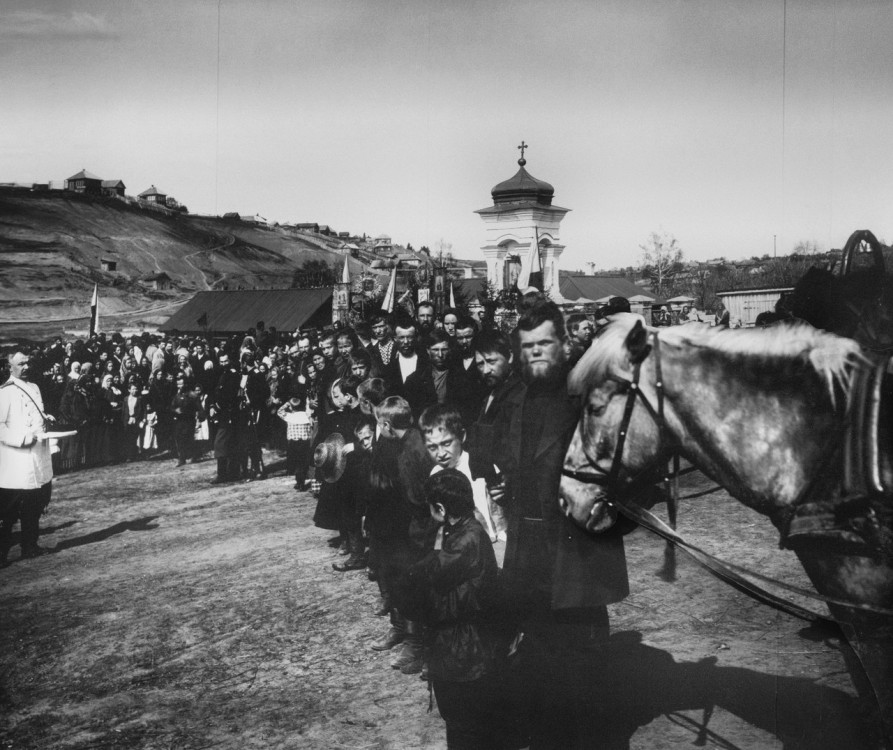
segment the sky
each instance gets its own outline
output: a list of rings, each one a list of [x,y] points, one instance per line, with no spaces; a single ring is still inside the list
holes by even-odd
[[[527,142],[527,172],[555,186],[554,204],[571,209],[561,225],[562,269],[606,269],[638,264],[652,231],[675,236],[687,259],[738,258],[786,253],[805,240],[825,249],[842,247],[852,230],[867,228],[889,243],[893,236],[893,0],[461,0],[132,0],[3,0],[0,9],[0,183],[61,181],[84,168],[105,179],[122,179],[134,196],[154,184],[199,214],[258,213],[274,222],[316,222],[354,233],[388,234],[399,244],[449,246],[457,257],[482,260],[485,226],[475,210],[491,205],[490,189],[517,172],[518,143]]]

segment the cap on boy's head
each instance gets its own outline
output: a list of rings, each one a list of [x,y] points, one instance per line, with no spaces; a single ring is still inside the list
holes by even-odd
[[[474,511],[474,501],[471,483],[466,476],[456,469],[444,469],[431,475],[424,485],[425,498],[430,505],[442,504],[447,516],[457,518],[469,515]]]

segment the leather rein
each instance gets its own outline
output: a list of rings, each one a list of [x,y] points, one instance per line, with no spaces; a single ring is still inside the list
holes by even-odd
[[[606,504],[634,522],[681,548],[714,575],[754,598],[795,616],[808,620],[820,619],[838,621],[826,612],[795,603],[766,589],[764,584],[801,597],[847,608],[893,617],[893,610],[827,596],[773,579],[740,566],[719,559],[693,544],[675,530],[679,496],[678,479],[680,475],[698,470],[694,465],[680,471],[680,455],[677,447],[671,447],[671,434],[666,421],[664,408],[665,398],[658,332],[649,333],[650,343],[634,366],[632,379],[626,382],[627,396],[611,466],[608,475],[562,468],[562,475],[581,483],[603,487],[607,495]],[[661,450],[660,463],[667,467],[661,479],[667,496],[669,525],[645,508],[621,498],[618,486],[624,450],[634,409],[640,401],[659,428]],[[654,357],[656,408],[640,387],[641,365],[652,353]],[[635,475],[625,487],[625,494],[634,499],[644,486],[653,485],[655,472],[648,470]]]

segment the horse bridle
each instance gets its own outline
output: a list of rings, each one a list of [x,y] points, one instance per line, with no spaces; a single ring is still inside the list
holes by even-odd
[[[643,354],[635,363],[631,380],[614,378],[626,387],[627,396],[611,466],[607,475],[584,471],[576,471],[563,468],[562,475],[584,484],[592,484],[604,487],[608,496],[606,501],[609,507],[616,505],[617,485],[622,465],[623,454],[634,409],[640,401],[659,428],[661,464],[673,459],[673,472],[668,466],[661,479],[670,495],[672,506],[675,510],[678,494],[678,484],[675,480],[679,472],[679,453],[669,449],[669,432],[664,411],[665,397],[660,352],[660,342],[657,331],[649,333],[650,342]],[[640,386],[642,363],[653,353],[655,372],[656,408]],[[626,488],[630,493],[635,486],[654,484],[654,469],[649,469],[633,476]]]
[[[718,559],[689,542],[675,531],[678,502],[678,479],[680,474],[695,470],[694,465],[680,472],[680,458],[678,449],[669,447],[669,432],[664,413],[665,398],[658,335],[656,331],[649,334],[651,343],[635,364],[631,381],[619,381],[628,385],[628,393],[612,464],[608,475],[562,468],[562,475],[584,484],[600,485],[606,489],[608,507],[617,507],[626,517],[644,526],[673,544],[680,546],[716,576],[740,588],[750,595],[788,613],[808,620],[837,618],[790,601],[771,592],[748,579],[754,579],[806,598],[886,616],[893,616],[893,610],[875,607],[854,601],[827,596],[779,581]],[[666,492],[670,525],[668,526],[646,509],[626,500],[619,500],[617,482],[622,464],[623,452],[637,397],[658,425],[660,436],[660,457],[667,462],[667,469],[661,479]],[[656,409],[640,387],[641,364],[653,351],[654,357],[657,404]],[[638,494],[637,487],[654,485],[654,471],[648,470],[635,474],[625,487],[625,495],[633,499]],[[673,464],[672,473],[668,465],[671,458]],[[597,512],[594,504],[591,515]]]

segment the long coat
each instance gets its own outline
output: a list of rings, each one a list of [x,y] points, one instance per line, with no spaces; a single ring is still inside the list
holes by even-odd
[[[562,385],[544,406],[543,427],[534,455],[536,481],[535,494],[539,501],[539,519],[524,518],[516,500],[517,482],[521,464],[521,447],[524,409],[529,407],[529,393],[526,388],[521,407],[506,412],[506,418],[497,425],[497,439],[505,447],[497,461],[507,480],[506,514],[508,520],[507,543],[504,565],[504,578],[509,606],[515,606],[522,617],[550,606],[554,610],[595,608],[624,599],[630,592],[621,530],[617,527],[601,534],[589,533],[564,516],[558,504],[558,494],[564,457],[579,418],[579,408]]]

